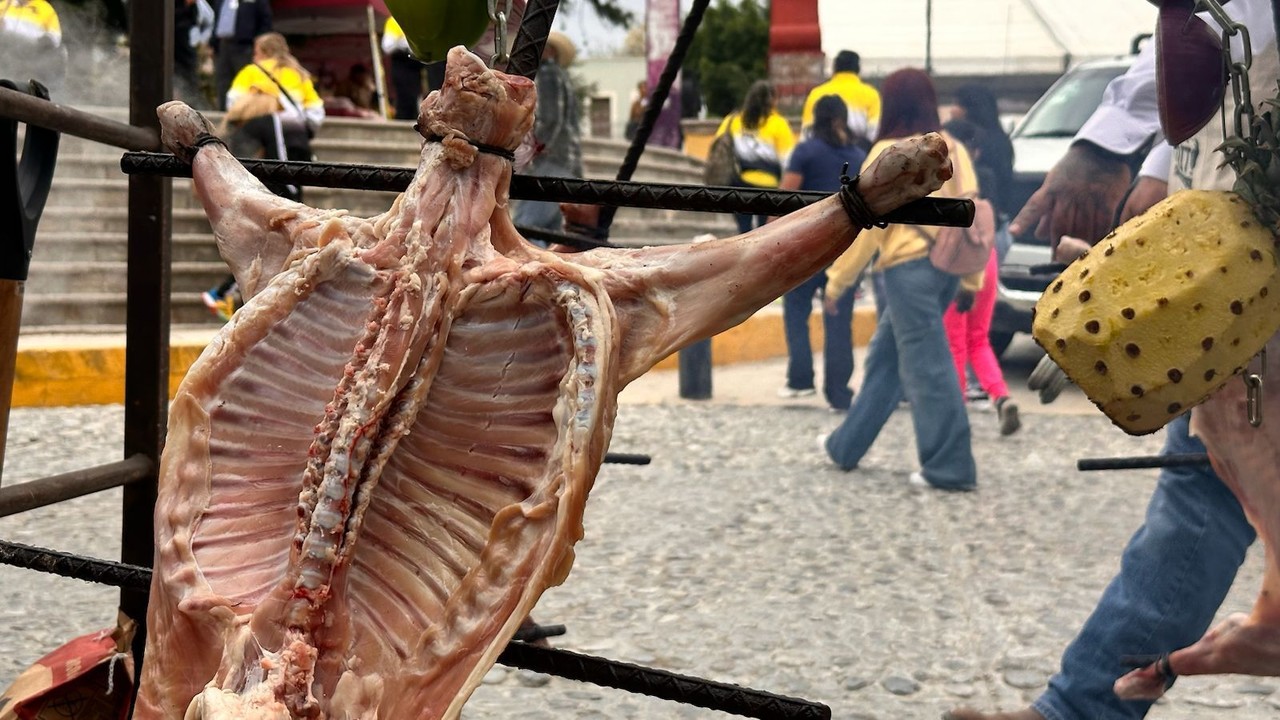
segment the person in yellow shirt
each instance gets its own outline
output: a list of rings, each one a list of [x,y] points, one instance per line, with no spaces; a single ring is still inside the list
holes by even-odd
[[[741,169],[739,185],[762,188],[777,188],[781,179],[785,162],[797,141],[789,124],[776,109],[776,91],[770,82],[761,80],[752,84],[745,95],[741,111],[732,113],[723,120],[716,132],[716,138],[727,132],[733,138],[734,151]],[[767,217],[735,213],[739,231],[744,233],[767,222]]]
[[[856,468],[903,397],[909,402],[921,471],[909,473],[908,483],[915,487],[959,491],[975,490],[978,479],[970,441],[970,427],[943,323],[943,314],[956,295],[961,279],[934,267],[927,254],[938,229],[911,225],[895,225],[863,231],[853,245],[827,269],[826,310],[834,313],[834,300],[844,294],[878,251],[874,271],[883,277],[884,309],[869,347],[862,385],[840,427],[819,439],[822,449],[844,471]],[[919,69],[903,69],[889,75],[884,82],[884,112],[878,140],[863,165],[864,169],[895,140],[940,130],[936,92],[928,75]],[[974,197],[979,187],[971,159],[960,144],[947,137],[954,174],[936,194],[945,197]]]
[[[849,128],[858,143],[869,147],[871,139],[877,137],[877,130],[881,115],[881,97],[879,92],[860,78],[860,56],[856,52],[845,50],[838,53],[833,63],[833,73],[830,79],[814,88],[808,95],[802,110],[801,125],[803,131],[812,125],[814,107],[818,99],[827,95],[834,94],[842,98],[847,106]]]
[[[66,54],[63,45],[59,18],[54,8],[45,0],[0,0],[0,76],[13,80],[23,87],[29,79],[38,80],[52,91],[59,88],[65,76]]]

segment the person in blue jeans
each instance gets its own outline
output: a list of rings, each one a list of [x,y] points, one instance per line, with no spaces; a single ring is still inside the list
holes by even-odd
[[[841,425],[821,440],[822,448],[841,470],[855,469],[905,395],[909,403],[921,469],[907,476],[911,486],[964,491],[976,488],[977,478],[968,419],[941,317],[956,294],[961,278],[935,268],[927,256],[935,229],[907,224],[864,230],[852,246],[829,267],[823,308],[834,315],[837,300],[852,284],[878,251],[875,269],[883,278],[885,312],[877,318],[877,327],[868,349],[862,385]],[[880,87],[883,100],[879,138],[869,154],[872,159],[897,139],[940,130],[936,93],[929,75],[917,69],[902,69],[887,76]],[[954,174],[936,193],[945,197],[973,197],[978,193],[977,175],[966,150],[945,134]]]
[[[1123,552],[1120,570],[1063,656],[1059,672],[1050,679],[1047,690],[1028,708],[1010,712],[984,713],[962,708],[943,715],[950,720],[1057,720],[1134,719],[1146,717],[1151,701],[1121,701],[1113,691],[1115,681],[1134,668],[1124,662],[1125,655],[1164,655],[1201,639],[1230,588],[1255,534],[1236,498],[1208,465],[1163,468],[1144,520]],[[1221,142],[1221,124],[1215,119],[1177,150],[1181,161],[1172,164],[1173,149],[1163,142],[1148,156],[1131,191],[1125,157],[1134,154],[1160,126],[1157,110],[1158,79],[1153,48],[1148,48],[1127,72],[1107,87],[1103,103],[1078,134],[1075,142],[1011,225],[1014,233],[1038,226],[1054,241],[1066,235],[1094,242],[1110,228],[1113,210],[1129,192],[1120,216],[1121,221],[1140,213],[1170,191],[1183,187],[1218,188],[1224,179],[1209,180],[1223,159],[1214,150]],[[1252,87],[1276,88],[1276,32],[1269,0],[1233,0],[1224,7],[1229,16],[1248,27],[1256,69],[1272,68],[1250,77]],[[1189,436],[1189,419],[1186,414],[1170,422],[1161,455],[1206,452],[1202,443]],[[1240,36],[1233,37],[1232,57],[1241,57]],[[1231,118],[1234,108],[1229,99],[1225,115]]]
[[[819,98],[814,107],[814,120],[809,136],[796,146],[789,159],[778,189],[832,192],[840,190],[840,178],[847,170],[856,173],[866,159],[866,152],[855,144],[848,125],[848,108],[837,94]],[[815,295],[823,292],[828,278],[824,269],[783,296],[783,317],[788,356],[786,384],[779,392],[780,397],[802,397],[816,394],[814,368],[808,323]],[[834,313],[824,313],[823,372],[823,394],[830,408],[839,411],[847,410],[854,396],[849,384],[854,370],[852,327],[853,306],[858,285],[857,281],[837,299]]]

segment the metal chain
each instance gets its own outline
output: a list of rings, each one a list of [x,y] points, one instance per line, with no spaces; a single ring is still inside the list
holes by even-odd
[[[507,21],[511,14],[513,0],[505,0],[505,6],[503,10],[498,10],[497,6],[498,0],[488,0],[488,13],[490,21],[494,24],[494,38],[495,52],[491,58],[490,67],[506,66],[510,59],[507,40]]]
[[[1197,7],[1205,9],[1222,28],[1222,52],[1229,76],[1234,104],[1233,123],[1235,135],[1257,145],[1257,122],[1248,73],[1252,64],[1252,46],[1249,32],[1246,26],[1231,19],[1216,0],[1198,0]],[[1266,361],[1265,346],[1258,356],[1262,362],[1257,372],[1247,371],[1241,376],[1246,388],[1246,409],[1248,422],[1254,427],[1262,425],[1263,383]],[[1243,57],[1239,61],[1233,60],[1230,41],[1236,35],[1240,36]],[[1224,116],[1224,137],[1226,136]]]

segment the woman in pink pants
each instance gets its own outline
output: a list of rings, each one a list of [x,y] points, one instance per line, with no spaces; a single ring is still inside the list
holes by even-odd
[[[993,249],[984,272],[981,289],[975,292],[962,287],[955,300],[944,313],[943,321],[962,390],[966,384],[966,366],[971,366],[981,386],[991,399],[997,410],[1001,436],[1007,436],[1017,431],[1021,425],[1017,405],[1010,400],[1008,388],[989,339],[989,334],[996,298],[998,260]]]

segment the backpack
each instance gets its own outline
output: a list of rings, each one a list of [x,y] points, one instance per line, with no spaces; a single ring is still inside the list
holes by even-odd
[[[731,133],[727,131],[715,138],[711,146],[705,163],[703,177],[705,185],[714,186],[732,186],[739,183],[741,168],[735,151],[733,138]]]
[[[930,246],[929,259],[936,269],[955,275],[964,276],[983,270],[986,266],[994,247],[996,230],[993,205],[986,199],[974,199],[975,211],[973,223],[968,227],[940,227]]]

